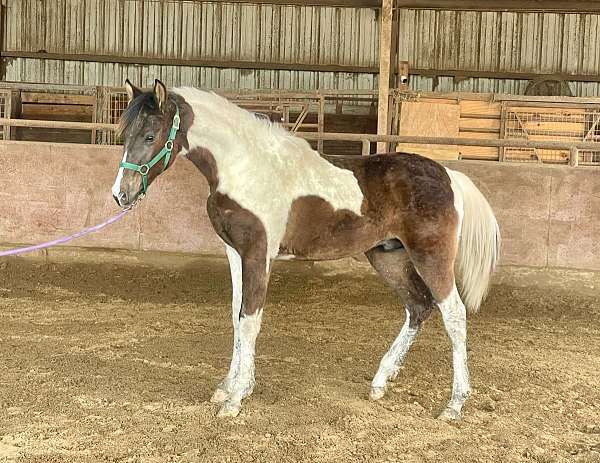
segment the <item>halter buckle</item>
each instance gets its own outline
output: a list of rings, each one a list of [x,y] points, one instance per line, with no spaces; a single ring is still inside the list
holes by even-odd
[[[139,173],[143,176],[147,175],[150,169],[150,168],[147,163],[143,165],[139,166]]]

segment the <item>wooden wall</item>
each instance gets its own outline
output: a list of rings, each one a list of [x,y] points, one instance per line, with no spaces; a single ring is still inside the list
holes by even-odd
[[[15,116],[22,119],[80,122],[94,122],[96,97],[92,95],[79,95],[22,91],[20,95],[20,109]],[[92,143],[92,132],[87,130],[32,128],[14,128],[12,138],[16,140],[29,141],[42,141],[76,143]]]
[[[462,93],[443,94],[425,93],[410,101],[400,103],[397,131],[400,135],[443,136],[479,139],[511,139],[570,142],[581,141],[600,142],[600,98],[521,97],[506,95]],[[524,162],[568,163],[569,151],[462,146],[441,147],[436,151],[435,146],[411,145],[410,150],[442,159],[457,158],[480,160],[498,160]],[[579,162],[585,164],[600,164],[600,152],[581,152]],[[401,145],[398,150],[406,149],[406,145]]]

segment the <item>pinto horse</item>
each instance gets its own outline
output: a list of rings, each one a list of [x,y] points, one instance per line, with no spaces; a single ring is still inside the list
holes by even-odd
[[[255,385],[255,342],[260,329],[272,261],[279,259],[320,260],[338,259],[363,253],[385,282],[399,294],[406,308],[406,319],[400,333],[382,359],[371,384],[370,399],[377,400],[384,396],[388,380],[394,380],[424,320],[439,308],[453,348],[453,383],[451,399],[439,417],[448,420],[459,419],[470,391],[466,347],[466,310],[477,311],[484,297],[499,255],[500,235],[497,222],[487,200],[466,175],[443,167],[430,159],[406,152],[366,156],[320,156],[307,142],[237,106],[216,94],[191,88],[168,89],[158,80],[151,91],[142,91],[126,81],[129,103],[119,125],[124,135],[124,154],[112,192],[120,207],[128,207],[144,194],[151,183],[180,156],[192,162],[206,178],[210,191],[206,206],[213,228],[224,243],[231,270],[232,289],[233,353],[229,371],[210,400],[221,405],[217,416],[237,416],[243,399],[251,394]]]

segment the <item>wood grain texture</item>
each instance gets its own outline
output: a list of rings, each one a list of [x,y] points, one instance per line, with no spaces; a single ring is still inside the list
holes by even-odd
[[[455,105],[420,102],[403,102],[400,117],[399,135],[431,136],[444,137],[459,137],[459,123],[460,117],[459,106]],[[435,159],[458,159],[459,152],[456,145],[433,145],[399,144],[395,150],[417,153]]]

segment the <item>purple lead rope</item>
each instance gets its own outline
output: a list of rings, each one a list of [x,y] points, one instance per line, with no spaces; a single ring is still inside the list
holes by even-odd
[[[0,251],[0,257],[22,254],[62,244],[100,230],[124,217],[131,209],[131,207],[120,212],[114,216],[99,224],[92,227],[86,228],[72,235],[60,238],[36,245],[8,250],[4,251]]]

